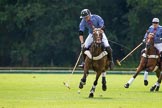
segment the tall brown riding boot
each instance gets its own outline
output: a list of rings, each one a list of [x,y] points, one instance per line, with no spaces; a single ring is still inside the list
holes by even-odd
[[[160,52],[160,69],[162,72],[162,52]]]
[[[106,47],[106,49],[105,49],[108,53],[108,55],[107,56],[110,61],[110,65],[109,66],[110,70],[113,70],[114,64],[112,54],[112,49],[110,47]]]

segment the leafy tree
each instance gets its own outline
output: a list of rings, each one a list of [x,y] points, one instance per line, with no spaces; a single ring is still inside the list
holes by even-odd
[[[128,40],[128,44],[131,45],[133,46],[131,47],[134,47],[141,42],[143,38],[146,31],[151,24],[152,18],[154,17],[158,17],[160,20],[162,17],[162,13],[160,11],[162,8],[162,1],[160,0],[127,0],[129,8],[130,8],[129,11],[128,15],[129,25],[129,30],[127,40]],[[135,54],[137,55],[134,55],[134,60],[140,59],[139,58],[139,54]]]
[[[85,8],[90,9],[93,14],[98,14],[104,19],[106,28],[106,33],[113,51],[114,59],[120,59],[124,57],[127,53],[139,43],[140,43],[147,28],[148,28],[153,17],[159,17],[161,20],[162,13],[160,12],[162,3],[161,0],[96,0],[74,0],[76,1],[68,0],[0,0],[0,66],[73,66],[75,63],[77,58],[80,51],[80,43],[78,37],[78,29],[80,21],[80,11]],[[137,63],[137,59],[139,54],[135,53],[128,62],[134,61],[133,62]]]

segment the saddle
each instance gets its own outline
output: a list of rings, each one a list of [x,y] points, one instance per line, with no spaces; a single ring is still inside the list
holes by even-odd
[[[147,55],[146,53],[146,49],[143,49],[141,52],[141,56],[147,59],[152,59],[150,58],[154,59],[157,59],[157,63],[153,71],[153,72],[157,70],[159,68],[160,68],[162,60],[161,62],[160,57],[160,53],[156,47],[154,47],[155,49],[155,54],[153,54]],[[146,62],[147,64],[147,61]]]

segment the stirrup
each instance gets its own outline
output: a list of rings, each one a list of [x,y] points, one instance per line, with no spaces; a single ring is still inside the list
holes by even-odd
[[[84,68],[84,64],[86,63],[82,62],[79,66],[78,64],[78,67],[83,68]]]
[[[111,60],[109,66],[110,70],[113,70],[114,66],[114,62],[112,61]]]

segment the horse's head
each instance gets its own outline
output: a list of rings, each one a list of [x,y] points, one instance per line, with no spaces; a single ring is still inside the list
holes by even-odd
[[[148,49],[152,47],[154,47],[154,33],[149,33],[146,39],[146,49]]]
[[[103,30],[102,30],[99,28],[95,28],[93,31],[93,42],[90,49],[93,54],[96,55],[100,54],[103,49],[102,39],[103,35],[101,34],[103,34]]]
[[[99,28],[95,28],[93,31],[93,40],[95,44],[101,44],[102,42],[102,38],[103,30]]]

